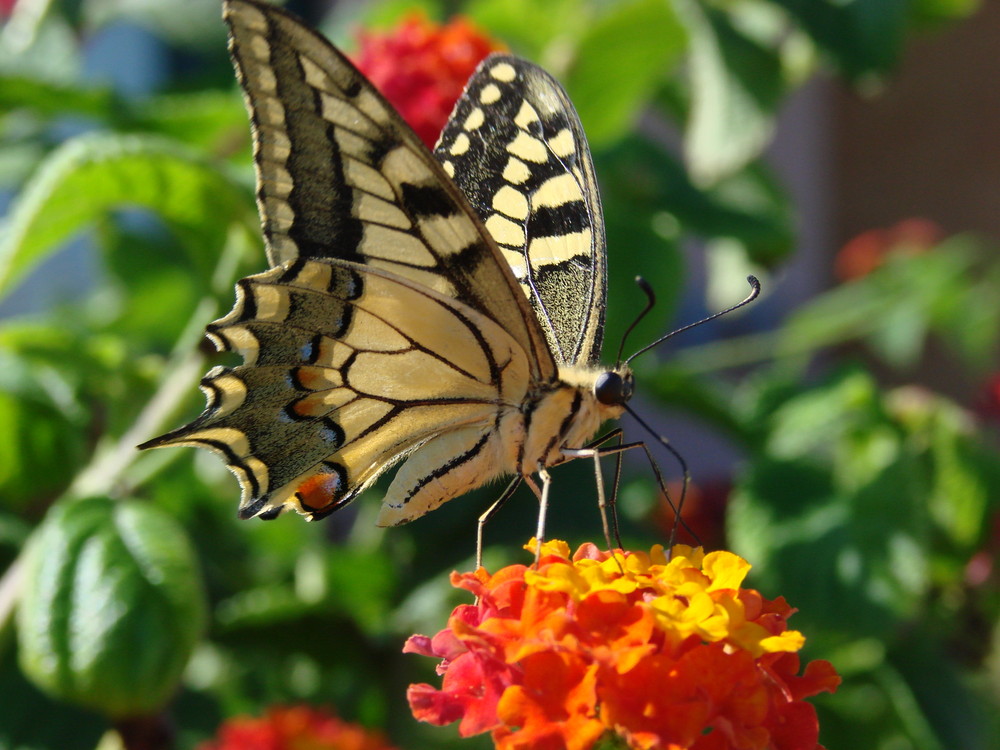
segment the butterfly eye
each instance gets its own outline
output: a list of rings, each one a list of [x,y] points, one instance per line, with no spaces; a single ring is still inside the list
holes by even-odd
[[[599,402],[605,405],[622,405],[630,398],[632,389],[631,382],[627,382],[621,375],[612,371],[601,374],[598,378],[594,387],[595,396]]]

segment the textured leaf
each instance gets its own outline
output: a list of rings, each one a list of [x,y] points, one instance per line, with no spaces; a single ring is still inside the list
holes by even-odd
[[[22,597],[17,615],[22,670],[39,687],[57,699],[96,710],[112,719],[156,713],[171,696],[188,658],[203,629],[206,615],[198,568],[186,537],[170,516],[146,503],[92,498],[57,506],[32,538],[27,553]]]
[[[246,193],[217,170],[174,143],[157,138],[95,134],[68,141],[48,158],[18,199],[0,245],[0,294],[6,293],[32,267],[59,248],[63,242],[117,208],[129,206],[150,209],[163,217],[178,234],[184,246],[209,275],[230,221],[247,216],[249,208]]]

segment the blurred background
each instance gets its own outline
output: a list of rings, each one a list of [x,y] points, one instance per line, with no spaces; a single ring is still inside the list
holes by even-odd
[[[637,360],[638,408],[684,457],[692,473],[680,542],[732,549],[754,565],[749,584],[800,609],[790,624],[807,635],[806,658],[829,658],[846,680],[837,694],[816,699],[824,746],[908,750],[1000,748],[1000,572],[1000,334],[1000,88],[996,84],[1000,3],[970,0],[555,0],[542,6],[527,0],[313,2],[286,4],[351,55],[378,85],[453,100],[478,55],[503,46],[540,64],[564,82],[589,135],[606,212],[610,277],[605,362],[640,307],[633,277],[643,274],[658,292],[659,306],[630,337],[626,352],[744,297],[748,272],[761,277],[764,293],[751,307],[683,334]],[[490,745],[413,722],[404,702],[407,683],[436,681],[432,667],[399,651],[407,634],[436,632],[461,596],[449,588],[448,574],[473,566],[475,519],[501,489],[485,487],[401,529],[375,529],[380,489],[318,525],[285,515],[270,524],[235,520],[238,486],[216,457],[186,448],[138,454],[133,446],[198,415],[204,403],[195,386],[207,368],[235,362],[198,347],[206,324],[231,309],[234,280],[266,267],[255,209],[248,123],[225,50],[225,30],[215,0],[2,0],[0,35],[0,640],[0,748],[148,747],[197,747],[231,717],[303,702],[385,733],[400,748]],[[645,461],[629,459],[617,500],[627,548],[666,544],[675,520]],[[568,465],[556,471],[548,533],[572,543],[601,540],[591,467]],[[531,560],[520,548],[533,532],[537,503],[524,491],[487,528],[486,567]],[[653,448],[676,500],[682,476],[676,461]],[[426,112],[404,100],[393,102],[412,123]],[[648,438],[626,419],[627,439]]]

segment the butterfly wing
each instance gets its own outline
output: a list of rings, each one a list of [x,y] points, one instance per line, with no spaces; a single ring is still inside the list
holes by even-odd
[[[222,455],[242,485],[240,516],[272,518],[288,507],[317,519],[349,502],[395,462],[410,457],[389,488],[380,523],[407,521],[504,471],[502,418],[522,403],[529,385],[554,379],[557,368],[535,315],[490,234],[436,159],[362,75],[326,41],[285,12],[255,0],[225,0],[224,15],[230,26],[230,48],[252,120],[259,207],[272,270],[240,281],[234,311],[208,328],[218,347],[242,353],[244,365],[212,370],[201,383],[209,402],[200,418],[141,447],[188,444],[210,448]]]
[[[219,348],[237,351],[245,358],[242,366],[212,370],[201,383],[209,403],[199,419],[142,447],[167,444],[203,446],[221,454],[242,485],[241,517],[273,517],[287,507],[318,519],[351,501],[394,462],[425,446],[449,446],[456,452],[435,462],[422,461],[398,478],[387,496],[383,523],[397,523],[414,518],[496,474],[500,435],[498,402],[521,403],[529,380],[527,356],[517,342],[494,322],[464,304],[393,274],[337,259],[301,259],[240,281],[235,309],[207,329]]]
[[[599,194],[589,149],[579,118],[565,91],[555,79],[537,66],[508,55],[493,55],[483,62],[470,80],[434,151],[451,177],[469,199],[526,293],[557,361],[567,364],[593,364],[598,360],[602,343],[606,288],[605,236]]]
[[[348,60],[325,39],[281,9],[253,0],[226,0],[223,14],[230,27],[230,50],[252,120],[259,206],[269,260],[273,266],[297,258],[336,257],[391,271],[479,309],[501,325],[531,354],[536,377],[546,378],[555,372],[546,342],[496,249],[463,195],[408,125]]]

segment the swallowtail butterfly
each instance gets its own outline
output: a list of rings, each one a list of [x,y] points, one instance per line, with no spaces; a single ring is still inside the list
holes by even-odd
[[[504,475],[528,482],[544,504],[550,479],[546,469],[573,457],[599,455],[587,444],[603,421],[620,417],[632,392],[632,374],[624,363],[608,370],[597,365],[602,341],[606,278],[603,220],[591,157],[578,116],[562,87],[540,68],[509,55],[487,57],[471,78],[432,154],[387,102],[338,50],[287,12],[257,0],[224,0],[232,56],[252,122],[258,203],[271,270],[240,280],[234,310],[207,327],[216,347],[241,353],[243,365],[210,370],[201,383],[209,404],[197,420],[141,446],[195,445],[220,453],[243,487],[239,516],[272,519],[287,507],[316,520],[346,505],[395,463],[404,461],[384,496],[379,525],[405,523],[480,485]]]

